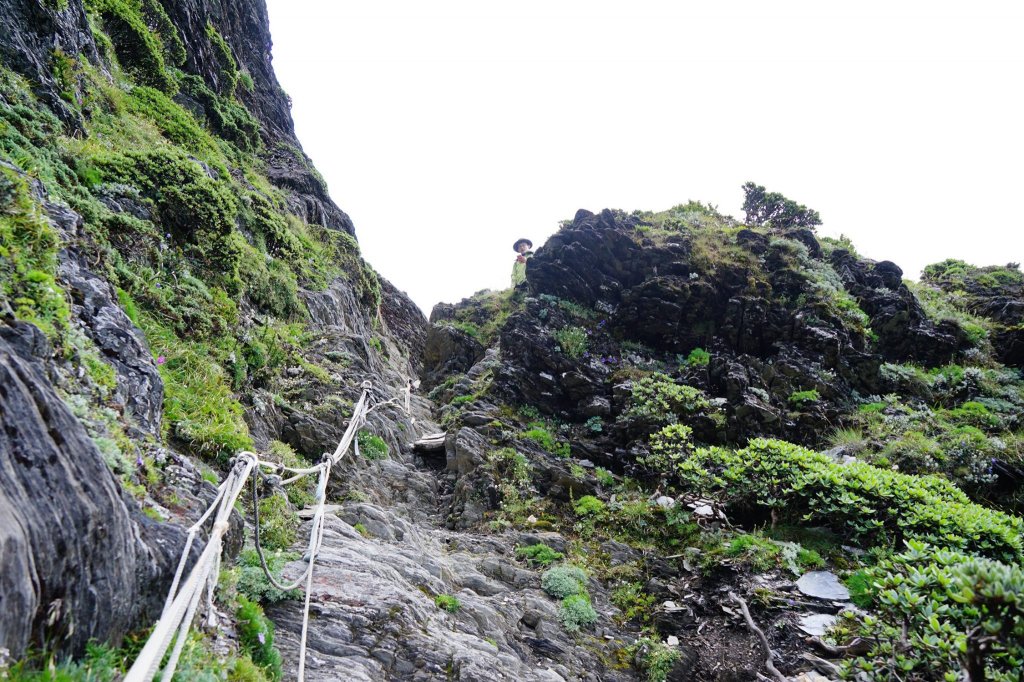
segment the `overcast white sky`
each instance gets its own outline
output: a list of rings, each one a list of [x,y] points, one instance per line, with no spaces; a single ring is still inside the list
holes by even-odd
[[[268,0],[277,76],[291,97],[298,136],[327,181],[335,201],[352,216],[366,258],[428,313],[433,304],[507,285],[513,260],[512,241],[525,235],[538,246],[580,207],[661,210],[694,198],[741,218],[742,183],[751,179],[820,211],[825,235],[848,234],[865,256],[895,261],[913,278],[925,264],[953,256],[984,265],[1024,260],[1024,222],[1020,208],[1024,174],[1024,3],[991,1],[771,2],[766,0],[685,2],[520,0],[516,2],[393,0]]]

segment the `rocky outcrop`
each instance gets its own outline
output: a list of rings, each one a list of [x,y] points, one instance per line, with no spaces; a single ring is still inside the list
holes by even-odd
[[[82,2],[71,2],[61,11],[51,4],[32,0],[14,0],[0,5],[0,62],[25,76],[36,85],[36,91],[54,113],[67,124],[77,128],[80,124],[79,116],[60,96],[60,89],[51,66],[55,49],[70,55],[80,54],[93,63],[99,63],[99,56]]]
[[[163,405],[163,383],[142,332],[131,321],[116,302],[116,296],[110,284],[83,266],[80,256],[72,250],[63,252],[59,273],[62,282],[67,284],[74,301],[73,312],[84,332],[94,341],[106,360],[115,370],[117,377],[117,388],[113,399],[125,408],[126,413],[143,431],[152,436],[159,436]]]
[[[0,327],[0,495],[0,566],[0,641],[17,657],[30,647],[44,642],[54,653],[79,654],[90,639],[117,644],[125,633],[158,615],[184,540],[182,527],[155,522],[141,513],[136,503],[122,491],[93,441],[50,385],[43,363],[51,350],[40,332],[30,325]]]
[[[956,353],[969,347],[966,335],[956,323],[946,321],[936,324],[929,320],[921,305],[902,280],[902,270],[890,261],[873,262],[857,259],[846,250],[838,250],[831,255],[831,262],[842,279],[848,291],[856,297],[861,307],[871,318],[871,327],[878,336],[878,350],[887,360],[896,362],[917,361],[929,366],[936,366],[950,362]]]

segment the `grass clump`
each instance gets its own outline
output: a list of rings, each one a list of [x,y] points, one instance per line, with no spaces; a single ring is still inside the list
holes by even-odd
[[[807,407],[816,403],[820,400],[820,393],[815,389],[796,391],[790,394],[788,398],[788,402],[798,409]]]
[[[543,422],[533,422],[528,425],[530,428],[521,434],[522,437],[533,441],[545,451],[558,457],[567,458],[570,456],[571,448],[568,442],[558,440],[548,429]]]
[[[295,542],[297,530],[299,526],[299,518],[290,508],[288,500],[282,493],[276,493],[259,501],[260,539],[264,547],[271,550],[280,549],[288,549]]]
[[[33,197],[27,179],[12,169],[0,166],[0,294],[11,303],[18,318],[35,324],[52,339],[56,339],[67,327],[70,311],[64,292],[55,281],[59,236],[47,219],[41,205]],[[7,124],[0,118],[0,130]]]
[[[554,337],[561,352],[570,358],[575,359],[579,359],[587,352],[588,346],[588,336],[586,330],[577,326],[567,326],[554,332]]]
[[[231,569],[232,573],[228,580],[236,592],[251,601],[267,604],[287,599],[296,599],[301,597],[301,591],[282,591],[273,586],[267,579],[262,569],[258,554],[255,549],[246,549],[239,554],[236,568]],[[299,557],[295,554],[279,551],[267,551],[265,555],[269,571],[281,583],[281,571],[286,563]]]
[[[532,565],[541,566],[547,566],[564,558],[562,553],[556,551],[544,543],[538,543],[528,546],[518,546],[515,551],[517,557],[525,560]]]
[[[386,442],[383,438],[365,431],[360,431],[357,436],[357,439],[361,455],[368,460],[374,461],[388,458],[390,450]]]
[[[455,613],[459,611],[461,607],[460,601],[454,596],[446,594],[440,594],[435,597],[434,602],[437,607],[450,613]]]
[[[175,82],[167,70],[164,58],[165,47],[158,34],[151,30],[143,13],[142,3],[137,0],[86,0],[85,4],[88,11],[97,15],[102,19],[102,27],[113,43],[117,59],[122,69],[140,84],[152,87],[167,93],[173,93],[176,88]]]
[[[595,518],[603,516],[606,510],[606,506],[604,502],[595,496],[589,495],[585,495],[574,502],[573,509],[576,515],[582,517],[593,517]]]
[[[239,605],[235,615],[238,622],[238,629],[239,641],[244,651],[249,654],[254,664],[261,668],[271,680],[280,680],[282,675],[280,653],[274,646],[274,625],[265,615],[260,605],[247,599],[243,596],[238,596]]]
[[[218,354],[206,343],[191,342],[180,339],[170,330],[160,325],[148,315],[143,315],[142,326],[152,351],[166,361],[158,367],[165,386],[164,424],[170,435],[186,444],[199,454],[224,462],[240,450],[252,450],[253,444],[243,417],[243,407],[232,394],[230,379],[221,365],[210,359]]]

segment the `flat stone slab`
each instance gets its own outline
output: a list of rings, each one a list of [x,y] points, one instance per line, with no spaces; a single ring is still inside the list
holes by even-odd
[[[805,595],[826,600],[847,601],[850,597],[849,591],[839,580],[835,574],[828,571],[811,571],[800,577],[796,584],[799,591]]]
[[[811,614],[803,616],[799,619],[798,624],[799,629],[809,635],[819,637],[824,635],[827,629],[834,625],[837,619],[836,615],[828,614]]]

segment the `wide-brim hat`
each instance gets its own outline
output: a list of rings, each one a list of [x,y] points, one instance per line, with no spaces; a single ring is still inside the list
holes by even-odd
[[[527,244],[528,248],[532,249],[533,245],[531,240],[523,238],[516,241],[513,246],[513,250],[518,251],[519,244]]]

